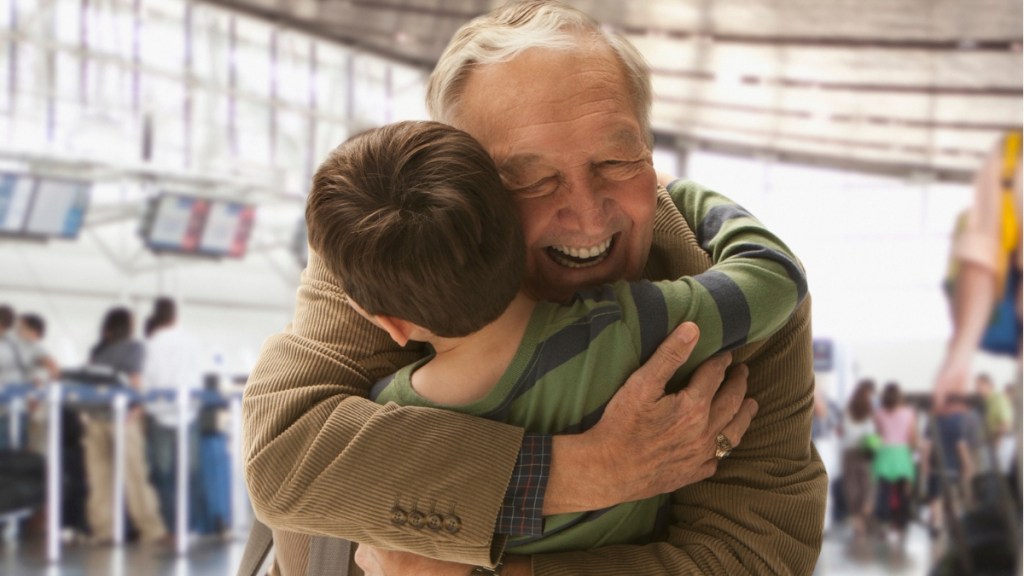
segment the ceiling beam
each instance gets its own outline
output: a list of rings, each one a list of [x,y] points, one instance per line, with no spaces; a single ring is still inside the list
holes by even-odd
[[[885,83],[862,83],[815,80],[765,76],[744,75],[736,79],[738,83],[746,85],[763,85],[786,88],[801,88],[831,91],[867,93],[920,94],[934,96],[990,96],[1020,99],[1024,90],[1024,86],[986,86],[916,85]],[[683,69],[651,68],[652,74],[661,76],[701,81],[717,81],[718,75],[714,72],[701,70]]]
[[[692,136],[682,136],[674,132],[655,131],[655,142],[657,146],[673,149],[698,150],[749,159],[771,157],[775,162],[827,168],[843,171],[870,174],[898,178],[907,178],[924,175],[938,182],[969,184],[973,179],[975,171],[962,169],[938,167],[923,163],[890,162],[823,155],[779,149],[767,149],[763,147],[722,140]]]
[[[436,57],[427,56],[415,57],[365,42],[353,35],[338,34],[338,25],[327,22],[312,21],[277,9],[254,5],[243,0],[198,0],[198,3],[210,5],[253,17],[290,29],[300,31],[316,38],[333,42],[378,56],[411,67],[431,71],[436,63]]]
[[[1000,52],[1021,53],[1022,36],[992,39],[974,40],[954,38],[944,39],[902,39],[898,38],[822,36],[744,34],[679,30],[654,27],[641,27],[631,26],[618,28],[621,33],[638,36],[654,36],[673,40],[710,42],[716,44],[739,44],[774,47],[831,48],[844,48],[935,52]]]
[[[823,114],[807,109],[791,109],[741,104],[736,104],[705,99],[664,96],[655,96],[654,101],[673,105],[739,112],[751,114],[775,116],[789,119],[804,120],[813,120],[818,119],[839,124],[868,124],[879,126],[903,127],[926,130],[937,129],[955,131],[987,131],[1004,132],[1021,130],[1022,126],[1018,124],[999,122],[983,122],[926,120],[874,114],[861,116],[848,113],[831,113]]]

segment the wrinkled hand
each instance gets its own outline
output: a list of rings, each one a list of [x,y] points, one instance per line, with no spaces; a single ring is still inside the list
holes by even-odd
[[[578,459],[566,458],[568,466],[560,469],[557,459],[553,462],[551,480],[557,487],[556,473],[576,474],[576,485],[583,496],[562,511],[599,508],[669,492],[712,476],[717,469],[718,461],[715,457],[715,437],[723,432],[735,448],[739,444],[757,410],[754,399],[745,399],[747,370],[743,365],[734,368],[724,377],[732,354],[722,353],[706,361],[694,372],[686,389],[671,395],[664,394],[665,383],[690,356],[699,334],[696,325],[687,322],[676,329],[648,361],[633,374],[608,405],[599,423],[576,439],[587,444]],[[545,502],[544,513],[553,513],[556,506]]]
[[[436,560],[406,552],[386,550],[365,544],[360,544],[355,555],[355,560],[357,564],[364,572],[366,576],[466,576],[472,571],[473,567],[468,565]]]

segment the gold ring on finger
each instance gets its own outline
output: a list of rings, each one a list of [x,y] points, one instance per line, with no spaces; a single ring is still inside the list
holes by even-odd
[[[715,459],[721,460],[729,456],[733,448],[731,441],[726,437],[724,433],[718,433],[715,439]]]

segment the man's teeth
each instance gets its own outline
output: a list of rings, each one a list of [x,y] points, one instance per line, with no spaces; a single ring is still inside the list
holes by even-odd
[[[578,248],[580,247],[560,246],[552,246],[553,250],[562,255],[568,256],[580,260],[586,260],[596,258],[606,253],[611,244],[611,237],[597,246]]]

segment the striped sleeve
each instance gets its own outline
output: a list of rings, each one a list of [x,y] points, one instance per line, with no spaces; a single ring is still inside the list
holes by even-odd
[[[675,204],[696,234],[700,246],[711,255],[714,265],[706,271],[695,276],[651,284],[632,283],[630,299],[634,302],[641,356],[646,359],[668,331],[684,321],[693,321],[700,327],[701,333],[697,348],[679,372],[680,377],[686,375],[702,361],[720,350],[732,350],[752,341],[762,340],[782,327],[807,295],[807,282],[803,267],[789,248],[746,210],[725,197],[689,182],[676,180],[668,188]]]

